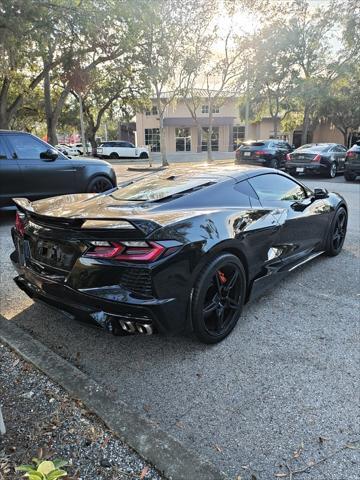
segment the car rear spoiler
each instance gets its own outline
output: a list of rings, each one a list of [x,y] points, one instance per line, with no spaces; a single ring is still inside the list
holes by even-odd
[[[116,230],[117,233],[121,232],[125,232],[130,235],[141,232],[142,235],[148,235],[163,225],[151,219],[137,218],[110,217],[106,218],[76,217],[77,218],[67,217],[58,217],[37,212],[32,203],[26,198],[12,198],[19,211],[25,213],[36,222],[36,219],[45,223],[49,223],[55,225],[66,225],[70,228],[83,231],[84,233],[96,230],[104,230],[109,229]]]

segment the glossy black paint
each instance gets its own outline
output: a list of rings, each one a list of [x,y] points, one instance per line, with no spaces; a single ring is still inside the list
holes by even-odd
[[[39,298],[64,310],[87,317],[110,329],[112,318],[130,318],[152,323],[159,331],[177,333],[192,329],[189,307],[193,286],[202,268],[219,252],[233,252],[243,263],[247,279],[247,299],[255,297],[300,263],[323,251],[334,213],[345,201],[339,194],[331,193],[325,198],[315,199],[313,192],[285,174],[276,170],[245,166],[237,169],[225,167],[200,167],[184,175],[182,167],[154,175],[154,180],[160,176],[175,183],[185,175],[212,183],[201,189],[157,201],[127,201],[116,199],[117,191],[96,195],[69,195],[31,203],[24,199],[16,199],[19,211],[26,215],[24,238],[13,228],[12,233],[16,249],[10,256],[19,274],[15,282],[34,299]],[[159,258],[151,263],[138,263],[86,257],[85,253],[91,241],[105,239],[109,241],[144,240],[155,242],[169,249],[170,254]],[[290,185],[303,194],[302,201],[270,199],[266,202],[259,198],[252,185],[265,174],[272,181],[288,179]],[[55,245],[53,260],[43,261],[36,256],[35,250],[40,242],[48,242]],[[83,228],[86,220],[93,222],[102,221],[102,227]],[[129,223],[133,228],[125,228]]]
[[[335,173],[344,171],[345,167],[345,160],[346,150],[344,146],[340,144],[319,144],[313,144],[305,145],[295,150],[289,154],[288,159],[285,165],[285,171],[290,174],[302,173],[321,174],[327,176],[332,176],[331,171],[331,166],[335,165],[336,168]],[[318,160],[315,159],[318,155]]]
[[[111,165],[105,161],[82,158],[70,158],[66,156],[35,136],[28,133],[22,132],[0,130],[0,208],[13,205],[11,197],[24,196],[32,200],[58,195],[80,192],[87,192],[92,180],[100,176],[109,179],[112,185],[116,186],[116,175]],[[24,142],[24,149],[20,146]],[[14,140],[16,138],[16,147]]]
[[[356,176],[360,175],[360,141],[358,141],[347,151],[345,161],[345,170],[344,175],[346,180],[355,180]]]

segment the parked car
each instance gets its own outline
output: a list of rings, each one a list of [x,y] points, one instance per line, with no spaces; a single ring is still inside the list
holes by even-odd
[[[345,159],[345,169],[344,176],[346,181],[351,181],[356,179],[356,177],[360,175],[360,141],[358,141],[347,151]]]
[[[105,161],[75,158],[69,158],[53,147],[35,136],[28,133],[13,131],[0,130],[0,207],[13,205],[12,197],[24,196],[33,199],[80,192],[101,192],[116,186],[116,175],[111,165]]]
[[[16,284],[33,299],[45,301],[77,316],[90,319],[116,334],[194,331],[200,342],[215,343],[224,339],[235,326],[240,316],[244,302],[255,297],[299,266],[323,253],[333,257],[341,252],[346,232],[348,208],[342,196],[323,189],[310,189],[286,174],[277,170],[247,166],[241,167],[187,167],[186,172],[182,166],[169,171],[152,173],[92,198],[80,194],[30,202],[25,198],[14,199],[19,211],[12,232],[15,250],[10,256],[17,270]]]
[[[77,156],[79,155],[79,151],[74,147],[64,144],[59,144],[55,146],[55,148],[65,155],[68,156]]]
[[[254,164],[274,168],[280,168],[285,165],[286,155],[294,149],[287,141],[272,139],[267,140],[260,140],[244,142],[235,152],[235,164],[239,165],[242,164]]]
[[[108,141],[102,143],[97,149],[97,156],[101,158],[109,158],[113,159],[124,158],[138,158],[145,159],[149,158],[148,148],[144,147],[135,147],[135,145],[129,142],[125,141]]]
[[[69,145],[73,148],[76,149],[79,155],[83,155],[84,153],[84,148],[82,143],[77,143]],[[87,148],[87,152],[90,153],[91,153],[92,149],[91,144],[89,143],[86,144]]]
[[[338,172],[344,171],[345,161],[346,149],[342,144],[328,143],[314,143],[304,145],[293,151],[292,153],[288,154],[285,169],[290,175],[303,174],[321,174],[333,179]]]

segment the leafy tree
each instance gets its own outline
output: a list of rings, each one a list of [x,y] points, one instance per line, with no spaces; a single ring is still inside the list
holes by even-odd
[[[153,93],[158,112],[160,123],[160,147],[163,165],[168,165],[165,136],[164,119],[167,108],[181,95],[188,73],[188,69],[195,65],[189,62],[188,51],[192,43],[193,33],[202,28],[203,23],[213,13],[212,0],[184,0],[180,2],[176,0],[151,0],[138,3],[140,24],[139,31],[141,50],[141,62]]]

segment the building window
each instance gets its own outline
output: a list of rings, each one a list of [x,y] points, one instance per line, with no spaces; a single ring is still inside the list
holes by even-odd
[[[158,115],[158,111],[157,106],[154,106],[150,109],[146,109],[145,112],[146,116],[154,116]]]
[[[201,113],[205,113],[208,114],[209,112],[209,105],[202,105],[201,109]],[[219,107],[217,106],[213,106],[212,109],[212,113],[219,113]]]
[[[233,149],[236,150],[244,140],[245,138],[245,126],[234,126],[233,129]]]
[[[191,136],[190,129],[188,128],[177,128],[175,129],[176,141],[176,151],[191,151]]]
[[[211,142],[211,147],[212,151],[218,151],[219,149],[219,128],[217,127],[213,127],[212,129]],[[207,127],[202,129],[202,151],[207,151],[207,144],[209,133],[209,127],[208,129]]]
[[[160,129],[158,128],[151,128],[149,129],[145,129],[145,145],[149,146],[150,150],[154,152],[160,152]]]

